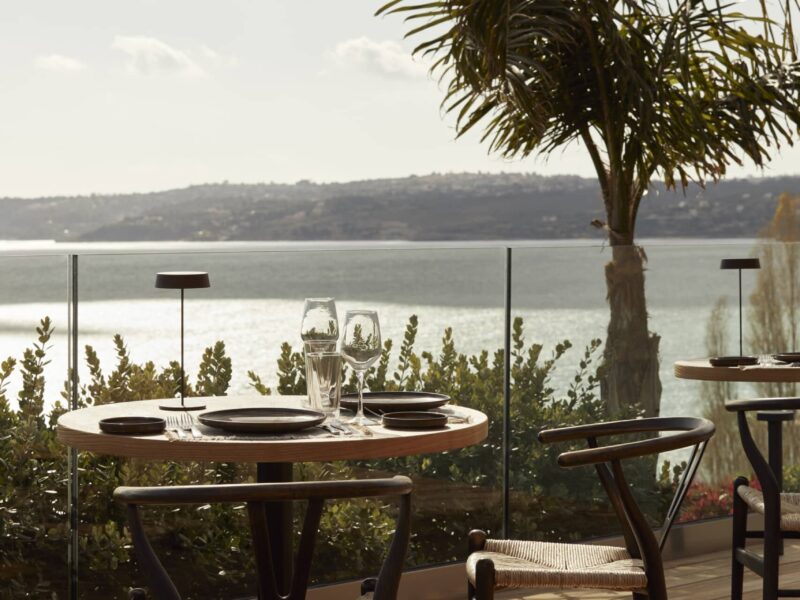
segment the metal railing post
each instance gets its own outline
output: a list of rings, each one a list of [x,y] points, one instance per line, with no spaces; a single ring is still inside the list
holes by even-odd
[[[68,592],[67,597],[71,600],[78,600],[78,552],[79,548],[78,527],[78,460],[77,451],[70,447],[68,451],[68,483],[67,488],[68,500],[69,541],[67,550],[68,574]],[[68,364],[70,383],[70,391],[69,410],[76,410],[78,406],[78,259],[77,255],[68,255],[69,287],[68,326]]]
[[[502,520],[502,537],[506,538],[510,536],[509,522],[510,518],[510,492],[509,481],[511,434],[511,319],[512,249],[508,246],[505,257],[505,296],[504,319],[504,363],[503,426],[503,485]]]

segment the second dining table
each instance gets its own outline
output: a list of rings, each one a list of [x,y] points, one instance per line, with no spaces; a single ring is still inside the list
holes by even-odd
[[[352,430],[348,435],[317,429],[286,434],[235,434],[206,427],[196,422],[196,434],[184,437],[173,435],[168,431],[154,435],[116,435],[100,431],[99,420],[130,415],[167,418],[172,414],[159,408],[163,400],[144,400],[92,406],[64,413],[58,420],[57,436],[61,442],[77,450],[131,458],[168,461],[256,463],[256,481],[261,482],[290,482],[293,478],[293,464],[297,462],[324,462],[338,460],[366,460],[441,452],[465,447],[482,441],[488,436],[488,417],[480,411],[450,404],[436,410],[448,414],[449,422],[445,427],[426,429],[387,429],[377,421],[363,431]],[[288,501],[268,506],[267,515],[270,544],[274,550],[275,568],[281,587],[286,588],[291,580],[292,560],[292,506]],[[272,396],[244,395],[203,398],[209,410],[268,407],[297,408],[302,404],[302,396]]]

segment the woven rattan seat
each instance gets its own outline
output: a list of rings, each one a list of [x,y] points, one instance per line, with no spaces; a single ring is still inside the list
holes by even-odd
[[[631,558],[630,554],[623,548],[608,546],[488,539],[483,551],[475,552],[470,555],[466,564],[468,579],[474,586],[476,579],[476,564],[483,559],[490,559],[495,567],[495,586],[509,588],[540,587],[559,588],[586,588],[634,591],[646,588],[647,580],[642,561]]]
[[[780,528],[785,531],[800,531],[800,494],[796,493],[780,493],[781,516],[780,521]],[[737,489],[738,494],[751,510],[755,512],[763,515],[765,511],[764,500],[762,491],[749,486],[741,485]]]

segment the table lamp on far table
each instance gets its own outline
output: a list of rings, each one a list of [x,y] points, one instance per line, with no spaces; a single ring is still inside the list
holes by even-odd
[[[743,356],[742,327],[742,270],[760,269],[760,262],[758,258],[731,258],[727,259],[722,259],[720,265],[720,269],[725,270],[738,270],[739,309],[739,356]]]
[[[161,410],[202,410],[206,405],[193,399],[186,400],[185,395],[184,344],[184,290],[189,289],[210,288],[209,274],[205,272],[159,272],[156,277],[155,287],[161,289],[179,289],[181,302],[181,329],[180,392],[180,404],[173,400],[165,402],[160,405]]]

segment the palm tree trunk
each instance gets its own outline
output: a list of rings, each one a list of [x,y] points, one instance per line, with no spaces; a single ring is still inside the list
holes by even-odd
[[[645,416],[657,416],[660,411],[661,384],[659,374],[659,351],[660,335],[649,332],[645,293],[644,256],[640,248],[631,244],[612,243],[612,259],[605,268],[610,317],[601,372],[601,394],[610,415],[630,414],[631,409],[643,410]]]

